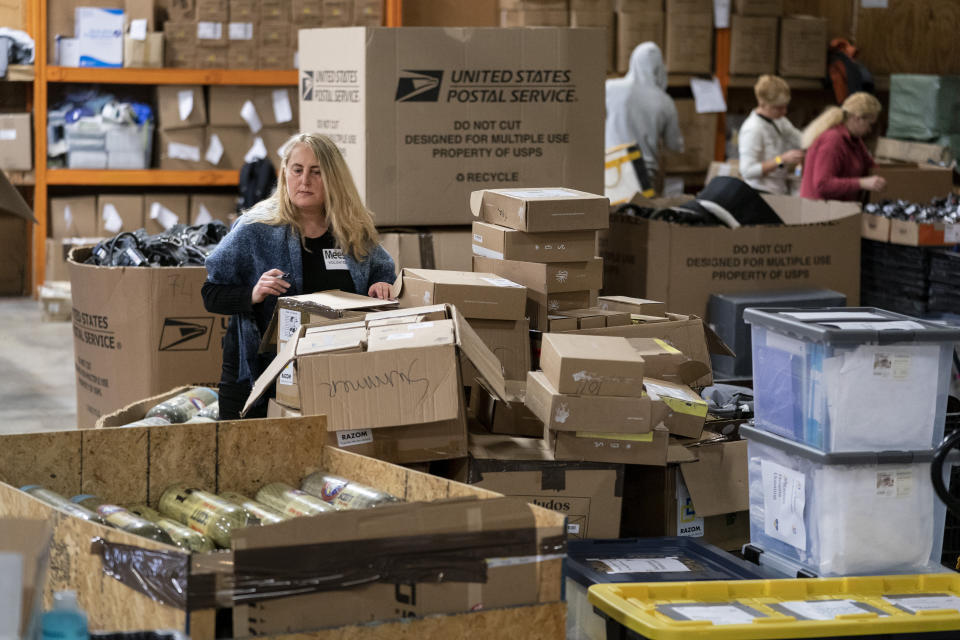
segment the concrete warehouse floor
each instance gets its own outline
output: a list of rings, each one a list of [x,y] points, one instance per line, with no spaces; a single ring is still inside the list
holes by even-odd
[[[70,322],[43,322],[40,302],[29,298],[0,298],[0,395],[0,433],[15,433],[72,429],[76,428],[76,387],[74,370],[72,326]]]

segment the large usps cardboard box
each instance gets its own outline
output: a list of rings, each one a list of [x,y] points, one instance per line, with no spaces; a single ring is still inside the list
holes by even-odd
[[[606,539],[619,537],[624,471],[623,465],[606,463],[555,461],[546,441],[542,439],[478,433],[470,433],[470,458],[453,462],[451,478],[456,480],[511,496],[520,497],[533,504],[560,512],[567,516],[567,533],[570,538]]]
[[[198,640],[219,638],[214,621],[216,609],[232,609],[234,637],[326,629],[312,638],[377,638],[401,636],[401,627],[360,626],[376,621],[404,620],[403,633],[418,637],[467,637],[475,628],[492,629],[488,637],[507,639],[534,622],[545,630],[529,627],[523,637],[552,638],[563,636],[564,606],[536,606],[560,601],[565,517],[561,514],[487,491],[326,446],[326,424],[323,415],[294,419],[270,419],[140,428],[110,428],[2,436],[0,451],[0,516],[51,519],[54,529],[46,602],[56,590],[74,589],[94,631],[176,629]],[[232,550],[188,555],[179,549],[61,513],[15,487],[37,482],[64,496],[93,493],[120,504],[146,503],[155,508],[164,489],[175,482],[216,492],[236,491],[249,496],[268,482],[279,481],[298,486],[305,476],[320,469],[389,492],[405,501],[394,506],[331,513],[233,532]],[[495,630],[499,626],[509,627],[510,635]]]
[[[604,31],[590,28],[445,28],[413,27],[401,29],[356,27],[299,30],[300,130],[330,134],[342,151],[366,205],[375,212],[378,226],[469,224],[468,195],[477,188],[556,184],[596,193],[603,191],[603,87],[607,57]]]
[[[216,385],[220,379],[222,362],[222,341],[229,318],[206,312],[200,292],[207,273],[203,267],[105,267],[83,264],[93,249],[79,246],[71,251],[69,260],[73,305],[74,358],[77,377],[77,414],[79,427],[91,427],[100,416],[116,410],[132,402],[184,384]]]
[[[932,198],[944,198],[953,192],[953,170],[949,168],[924,164],[892,163],[878,163],[873,169],[872,173],[884,177],[887,182],[884,192],[870,192],[870,202],[878,202],[884,200],[905,200],[921,204],[928,204]]]
[[[852,202],[819,201],[787,196],[765,195],[766,199],[786,224],[744,226],[734,229],[721,226],[697,227],[621,215],[611,215],[611,227],[600,247],[604,261],[604,292],[662,300],[670,311],[705,316],[710,294],[770,289],[827,288],[844,293],[851,304],[858,304],[860,288],[860,204]],[[659,201],[634,199],[638,202],[660,207]]]

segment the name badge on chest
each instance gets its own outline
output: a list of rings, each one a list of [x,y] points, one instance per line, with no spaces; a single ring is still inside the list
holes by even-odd
[[[347,270],[348,268],[345,258],[341,249],[335,248],[330,249],[323,249],[323,255],[325,266],[327,270]]]

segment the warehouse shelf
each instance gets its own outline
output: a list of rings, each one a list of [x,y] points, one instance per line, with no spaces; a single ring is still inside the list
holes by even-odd
[[[224,85],[296,85],[298,81],[296,70],[255,70],[209,69],[143,68],[117,68],[113,69],[51,66],[46,68],[46,81],[60,83],[139,84],[160,85],[181,84]]]
[[[46,185],[107,186],[237,186],[239,181],[239,171],[195,170],[168,170],[156,169],[134,170],[94,170],[72,169],[49,169],[46,173]]]

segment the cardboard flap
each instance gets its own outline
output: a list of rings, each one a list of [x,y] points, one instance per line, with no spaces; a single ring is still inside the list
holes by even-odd
[[[719,336],[716,332],[709,327],[707,323],[703,323],[705,337],[708,349],[711,354],[732,356],[730,357],[736,357],[735,353]]]
[[[689,360],[678,365],[677,370],[677,374],[684,384],[690,385],[700,378],[711,374],[711,368],[704,363],[693,360]]]
[[[474,217],[479,217],[481,211],[483,198],[485,191],[483,190],[479,190],[477,191],[473,191],[470,196],[470,205],[471,211]]]
[[[539,438],[530,438],[491,434],[469,433],[469,451],[471,456],[479,460],[503,460],[526,461],[536,460],[553,461],[553,454],[546,440]]]
[[[508,385],[503,376],[501,364],[498,359],[455,307],[451,307],[456,328],[458,344],[462,351],[478,371],[487,384],[487,388],[499,399],[506,402],[522,400],[522,384],[518,382]]]
[[[698,516],[704,517],[749,510],[747,442],[742,440],[704,445],[698,448],[697,461],[681,464],[681,471]]]
[[[5,213],[22,218],[33,223],[37,223],[32,210],[20,193],[9,180],[3,170],[0,170],[0,213]]]
[[[364,318],[365,322],[368,323],[379,320],[412,316],[426,316],[431,313],[440,312],[447,314],[446,317],[450,317],[448,313],[448,306],[444,304],[438,304],[429,306],[404,308],[375,312],[369,312]]]
[[[248,411],[251,407],[266,391],[273,381],[296,356],[296,351],[299,340],[299,336],[304,329],[301,326],[301,333],[296,337],[289,340],[263,373],[256,381],[249,396],[244,405],[241,416],[245,416]]]

